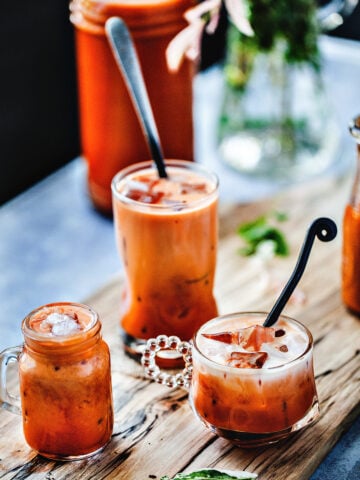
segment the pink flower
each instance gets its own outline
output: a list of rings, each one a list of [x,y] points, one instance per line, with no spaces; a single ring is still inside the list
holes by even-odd
[[[185,19],[190,23],[195,22],[200,19],[203,23],[203,29],[205,25],[208,33],[212,33],[215,31],[218,24],[221,5],[221,0],[206,0],[197,5],[197,6],[187,10],[184,15]],[[206,22],[208,18],[208,23]]]
[[[166,53],[167,64],[170,71],[175,72],[179,69],[182,62],[185,56],[193,61],[200,57],[201,49],[201,41],[204,29],[210,34],[214,33],[217,27],[219,21],[221,4],[222,0],[204,0],[196,6],[186,11],[184,15],[189,25],[179,32],[169,44]],[[243,0],[223,0],[231,20],[238,29],[244,34],[250,36],[254,34],[246,15],[246,9]]]
[[[247,18],[246,9],[245,5],[243,0],[224,0],[225,5],[228,12],[231,20],[238,29],[239,31],[248,36],[253,36],[254,32]]]
[[[167,64],[170,71],[177,72],[185,56],[190,59],[194,60],[199,57],[200,53],[201,40],[202,34],[205,24],[201,19],[196,20],[191,23],[177,34],[169,44],[166,51]]]

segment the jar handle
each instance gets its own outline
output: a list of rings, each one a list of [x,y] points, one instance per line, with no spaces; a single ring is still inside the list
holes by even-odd
[[[21,415],[20,401],[20,397],[9,392],[7,386],[7,373],[8,365],[13,362],[18,362],[19,356],[22,351],[22,346],[18,346],[14,347],[11,347],[1,352],[0,357],[0,394],[1,408],[3,408],[14,413]]]
[[[189,388],[192,376],[193,365],[192,364],[192,347],[190,343],[186,341],[182,341],[176,336],[159,335],[155,338],[150,338],[147,342],[146,346],[143,351],[141,361],[147,376],[158,383],[171,387],[177,386],[180,387]],[[156,362],[156,354],[162,350],[175,350],[182,355],[185,363],[185,367],[182,373],[174,374],[176,375],[166,373],[160,369]]]

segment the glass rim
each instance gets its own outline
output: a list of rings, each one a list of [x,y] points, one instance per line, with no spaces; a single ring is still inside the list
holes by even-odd
[[[154,36],[161,27],[166,26],[169,31],[175,35],[179,29],[179,17],[182,18],[184,7],[183,0],[174,0],[170,2],[167,0],[160,0],[149,2],[149,6],[154,10],[154,15],[148,16],[140,13],[144,2],[140,2],[128,1],[125,4],[128,10],[126,14],[120,15],[119,8],[116,3],[110,0],[70,0],[70,20],[75,26],[82,25],[81,20],[85,18],[88,22],[102,26],[104,26],[106,20],[112,16],[123,16],[129,26],[135,28],[134,36],[136,37],[147,32],[147,36]],[[191,2],[188,0],[189,6],[191,6]]]
[[[98,313],[92,308],[85,304],[74,302],[54,302],[39,306],[25,316],[22,322],[21,329],[25,339],[28,338],[34,341],[42,342],[46,341],[48,346],[55,346],[69,342],[73,343],[75,341],[82,338],[84,334],[89,335],[90,332],[94,336],[101,328],[101,326]],[[54,309],[57,307],[75,307],[82,310],[90,315],[90,320],[84,329],[79,332],[76,332],[70,335],[51,335],[47,333],[38,332],[32,329],[29,325],[30,320],[39,312],[46,309]]]
[[[210,363],[212,367],[228,371],[245,373],[248,375],[260,374],[262,371],[273,372],[281,370],[300,362],[313,347],[313,337],[309,329],[304,324],[293,318],[286,315],[279,315],[279,319],[283,319],[295,325],[307,334],[307,344],[305,350],[294,358],[278,365],[268,367],[256,368],[237,367],[221,364],[213,360],[203,353],[197,343],[197,339],[205,327],[212,323],[227,319],[248,316],[261,316],[265,319],[269,312],[257,311],[242,311],[221,315],[214,318],[203,324],[196,332],[192,340],[193,347],[201,357],[201,358]]]
[[[111,182],[111,188],[113,196],[113,200],[115,198],[124,204],[131,206],[142,207],[142,208],[160,211],[184,211],[189,208],[193,208],[209,201],[209,199],[218,194],[219,184],[219,179],[216,173],[199,163],[187,160],[171,159],[165,159],[165,166],[177,168],[197,172],[210,179],[213,186],[212,190],[203,197],[192,201],[185,205],[180,203],[171,205],[161,204],[155,204],[137,201],[130,198],[118,191],[117,185],[129,175],[144,170],[148,170],[150,169],[156,171],[156,167],[153,161],[149,160],[132,164],[122,169],[116,173]]]

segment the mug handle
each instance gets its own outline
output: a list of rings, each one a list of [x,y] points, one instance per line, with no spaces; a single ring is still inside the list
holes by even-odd
[[[17,414],[21,414],[20,401],[20,397],[16,395],[11,394],[8,390],[7,385],[7,370],[9,363],[17,362],[20,355],[22,351],[22,346],[17,346],[15,347],[11,347],[1,352],[0,357],[0,395],[1,407],[7,410]]]
[[[187,389],[190,387],[193,367],[192,362],[192,346],[190,342],[182,341],[176,336],[159,335],[155,338],[148,339],[142,354],[141,361],[145,371],[146,376],[159,383],[171,387],[183,387]],[[156,363],[156,354],[162,350],[170,350],[175,350],[182,355],[185,363],[185,367],[182,373],[172,374],[164,373]]]

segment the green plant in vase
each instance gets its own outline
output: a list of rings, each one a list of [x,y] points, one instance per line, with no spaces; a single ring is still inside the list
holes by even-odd
[[[248,0],[248,19],[254,31],[254,36],[246,36],[230,23],[227,40],[227,53],[224,66],[224,95],[219,124],[219,153],[224,162],[245,173],[286,181],[300,180],[321,172],[330,164],[337,146],[333,122],[322,81],[321,58],[318,46],[319,29],[315,0]]]

